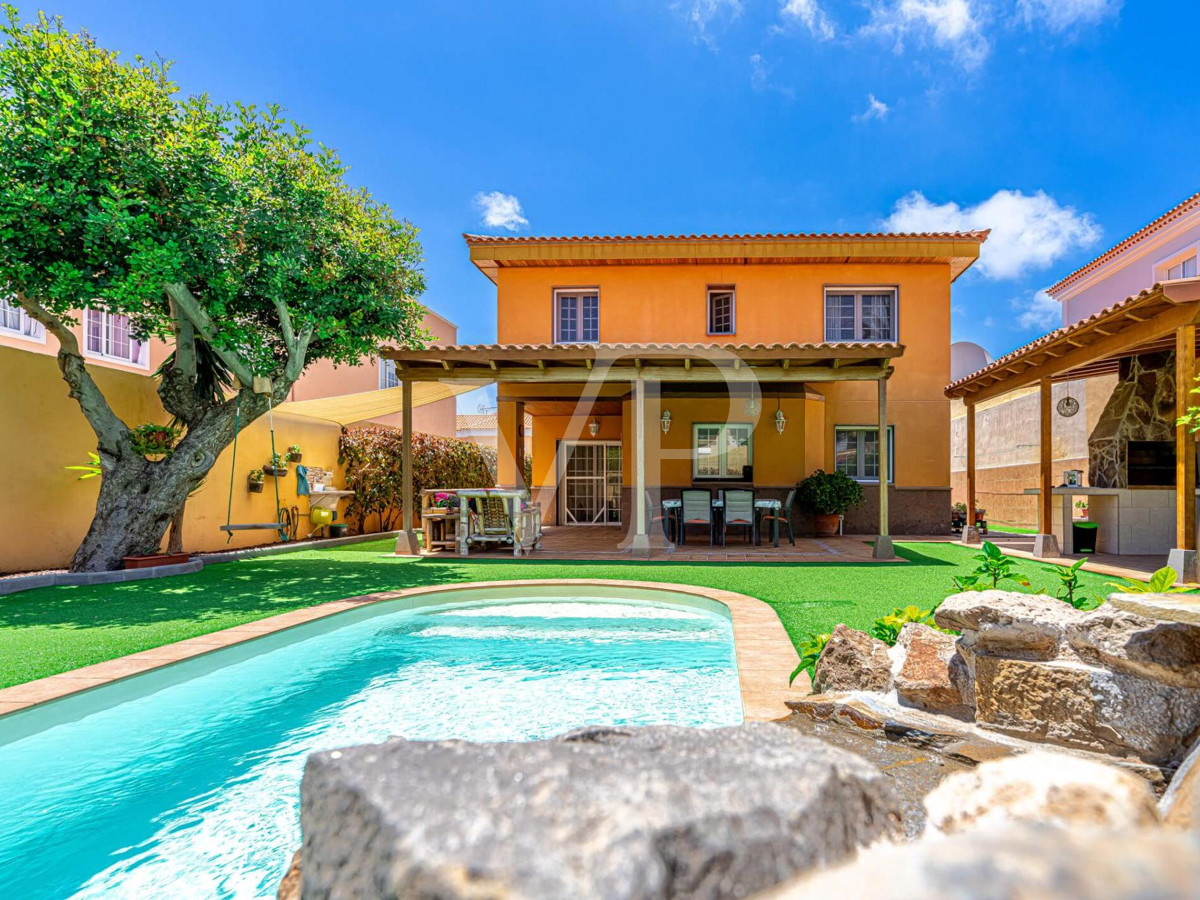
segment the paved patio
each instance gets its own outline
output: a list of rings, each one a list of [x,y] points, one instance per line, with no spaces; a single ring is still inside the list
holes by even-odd
[[[687,544],[679,547],[667,545],[659,529],[651,535],[651,561],[694,562],[819,562],[836,563],[881,562],[872,558],[872,548],[867,537],[797,538],[794,546],[782,535],[779,548],[773,547],[768,535],[758,546],[740,534],[728,536],[727,546],[710,546],[707,538],[697,533],[689,535]],[[628,532],[625,527],[591,526],[555,526],[544,529],[542,550],[533,552],[530,558],[536,560],[571,559],[617,560],[634,558],[627,546]],[[511,548],[485,551],[473,549],[467,559],[512,557]]]
[[[1122,555],[1103,553],[1086,554],[1088,562],[1084,565],[1086,570],[1116,577],[1146,580],[1157,570],[1167,565],[1166,555]],[[1032,552],[1034,540],[1032,535],[1008,534],[997,532],[983,538],[1002,548],[1007,554],[1034,559]],[[1085,555],[1074,554],[1069,556],[1038,560],[1051,564],[1071,564]]]

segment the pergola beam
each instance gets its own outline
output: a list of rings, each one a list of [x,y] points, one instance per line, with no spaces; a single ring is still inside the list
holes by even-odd
[[[496,369],[470,369],[460,366],[448,371],[438,368],[410,368],[403,372],[403,379],[409,381],[475,381],[525,383],[548,382],[585,382],[597,379],[614,382],[633,382],[639,379],[664,382],[768,382],[785,383],[808,382],[867,381],[887,378],[892,370],[887,364],[871,366],[846,366],[836,369],[826,366],[811,366],[784,368],[780,365],[733,368],[644,365],[640,370],[631,366],[598,367],[591,369],[581,366],[548,366],[544,369],[528,367],[512,368],[501,365]]]

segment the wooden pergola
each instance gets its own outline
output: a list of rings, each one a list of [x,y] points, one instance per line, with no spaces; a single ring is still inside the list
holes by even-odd
[[[1052,384],[1116,371],[1122,358],[1171,349],[1176,352],[1176,416],[1187,412],[1191,388],[1195,385],[1197,324],[1200,320],[1200,279],[1193,278],[1163,283],[1103,310],[1086,319],[1050,333],[998,359],[978,371],[947,386],[946,396],[962,399],[966,408],[967,508],[974,511],[976,499],[975,405],[1026,386],[1040,386],[1039,533],[1034,553],[1047,556],[1059,555],[1051,533],[1053,480],[1051,431],[1052,417]],[[1176,426],[1176,550],[1183,554],[1175,568],[1183,574],[1195,575],[1196,526],[1195,513],[1196,443],[1185,426]]]
[[[892,371],[891,361],[903,355],[904,346],[896,342],[854,343],[722,344],[661,343],[437,345],[421,349],[383,349],[381,356],[393,360],[403,389],[410,393],[414,383],[432,382],[506,383],[584,385],[598,396],[602,384],[626,384],[633,399],[634,497],[642,497],[646,487],[645,456],[646,384],[701,383],[734,385],[819,383],[853,381],[877,383],[881,459],[888,459],[887,383]],[[892,556],[888,530],[888,500],[885,480],[880,492],[880,539],[875,546],[877,555]],[[411,438],[404,449],[405,531],[412,523]],[[645,504],[637,501],[633,550],[649,549]],[[514,454],[517,472],[522,471],[525,452],[523,433],[518,429]],[[416,552],[415,536],[400,536],[396,552]],[[406,403],[403,430],[411,436],[411,414]],[[523,404],[517,403],[517,421],[523,420]]]

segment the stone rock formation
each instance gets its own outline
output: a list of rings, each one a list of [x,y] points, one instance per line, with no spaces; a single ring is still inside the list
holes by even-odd
[[[892,686],[891,662],[886,643],[839,623],[832,633],[815,666],[813,689],[817,694],[838,691],[889,691]]]
[[[1176,772],[1159,804],[1159,812],[1164,824],[1176,827],[1193,829],[1195,833],[1200,833],[1200,738],[1192,747],[1183,763]]]
[[[1075,827],[1128,829],[1158,824],[1157,802],[1146,780],[1117,767],[1060,753],[1036,751],[985,764],[971,771],[950,775],[925,798],[928,827],[949,835],[989,824],[1015,821]]]
[[[669,727],[585,729],[552,740],[523,743],[413,742],[401,740],[316,754],[309,759],[302,787],[302,896],[351,896],[691,898],[743,897],[778,884],[797,873],[846,860],[860,847],[899,833],[899,803],[886,776],[856,756],[777,725],[757,724],[714,730]]]
[[[909,623],[902,628],[897,645],[904,657],[895,678],[895,685],[900,702],[924,710],[966,719],[973,718],[975,704],[973,676],[963,656],[957,652],[957,637],[918,623]]]
[[[935,621],[940,627],[961,632],[961,649],[974,653],[989,653],[1024,659],[1047,660],[1057,656],[1068,625],[1077,621],[1085,614],[1050,596],[994,590],[978,592],[965,592],[947,597],[935,612]]]

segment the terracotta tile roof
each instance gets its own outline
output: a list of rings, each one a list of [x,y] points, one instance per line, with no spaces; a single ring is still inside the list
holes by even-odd
[[[968,383],[988,374],[1005,368],[1020,359],[1036,352],[1042,348],[1063,340],[1079,333],[1087,331],[1103,320],[1120,316],[1150,299],[1161,300],[1164,286],[1156,283],[1154,286],[1099,311],[1087,318],[1055,330],[1000,357],[982,368],[947,385],[945,392],[950,393]]]
[[[464,233],[463,237],[470,244],[529,244],[552,243],[613,243],[667,241],[695,241],[804,240],[822,241],[827,240],[855,240],[874,241],[891,239],[902,240],[954,240],[985,241],[991,230],[965,232],[896,233],[892,232],[855,233],[846,232],[838,233],[809,232],[801,233],[709,234],[651,235],[543,236],[504,236]]]
[[[1127,248],[1167,226],[1181,217],[1200,207],[1200,192],[1192,195],[1147,225],[1048,288],[1047,292],[1052,295],[1109,261]]]
[[[460,414],[456,416],[456,432],[469,431],[498,431],[498,414],[494,412],[481,414]],[[532,427],[533,419],[532,415],[526,414],[524,419],[527,432]]]

